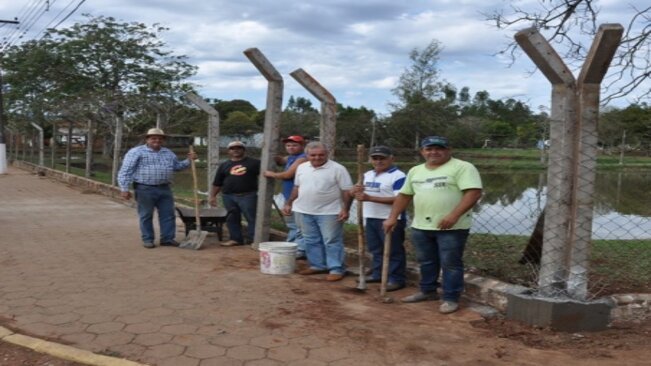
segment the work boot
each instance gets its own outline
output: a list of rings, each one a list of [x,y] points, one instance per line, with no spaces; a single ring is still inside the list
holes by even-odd
[[[220,244],[222,246],[233,246],[244,245],[241,243],[236,242],[238,241],[233,240],[229,240]]]
[[[161,241],[160,246],[167,246],[178,247],[180,244],[176,241],[172,239],[172,240],[166,242],[162,242]]]
[[[298,270],[298,274],[303,275],[308,275],[323,274],[328,272],[326,271],[328,270],[324,269],[307,268],[299,271]]]
[[[438,300],[439,298],[438,294],[435,292],[426,293],[420,292],[415,293],[415,294],[402,298],[401,301],[405,303],[412,303],[426,301],[431,301]]]
[[[150,249],[155,248],[155,247],[154,243],[150,242],[146,242],[142,244],[144,245],[143,246],[148,249]]]
[[[388,283],[386,287],[386,291],[390,292],[399,290],[405,287],[405,284],[401,283]]]
[[[345,277],[344,276],[343,274],[335,273],[330,273],[332,274],[328,274],[325,279],[326,281],[333,282],[341,280]]]
[[[445,301],[440,305],[439,310],[439,312],[443,314],[447,314],[452,313],[458,310],[459,306],[457,302],[449,301]]]
[[[380,283],[381,281],[382,280],[378,278],[374,278],[370,276],[366,276],[365,278],[365,282],[368,283]],[[359,282],[359,279],[356,279],[356,282]]]

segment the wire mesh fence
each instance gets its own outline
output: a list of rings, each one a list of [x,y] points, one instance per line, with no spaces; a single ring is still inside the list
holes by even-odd
[[[540,282],[541,261],[544,255],[545,235],[545,213],[550,204],[550,192],[548,170],[513,170],[497,167],[489,151],[455,151],[456,157],[469,161],[478,166],[484,183],[484,192],[481,202],[474,208],[474,220],[465,255],[467,271],[496,278],[507,282],[537,288]],[[592,218],[590,224],[590,242],[584,254],[589,256],[586,271],[588,298],[617,293],[651,293],[651,205],[651,192],[647,189],[651,176],[649,171],[595,171]],[[566,244],[571,234],[567,219],[558,220],[563,226],[562,247],[556,248],[562,255],[562,262],[554,264],[564,272],[559,275],[567,277],[572,269]],[[38,153],[28,137],[26,144],[17,149],[9,144],[9,158],[38,163]],[[418,152],[413,149],[397,149],[397,165],[404,171],[419,163]],[[342,148],[337,151],[337,161],[348,167],[352,176],[355,176],[355,150]],[[71,163],[73,173],[83,175],[84,152],[81,148],[73,151]],[[538,165],[540,160],[538,151],[519,152],[513,160],[520,164],[522,160]],[[188,192],[190,181],[189,176],[182,172],[175,177],[176,190]],[[96,160],[94,179],[102,176],[102,169],[110,170],[110,163]],[[55,158],[57,169],[65,169],[65,149],[60,149]],[[565,285],[556,288],[557,292],[554,296],[569,296]],[[50,165],[50,149],[45,149],[46,166]],[[249,152],[255,156],[255,148]],[[498,152],[503,157],[505,152]]]

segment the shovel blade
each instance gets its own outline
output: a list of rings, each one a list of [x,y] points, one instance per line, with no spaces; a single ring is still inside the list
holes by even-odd
[[[179,247],[184,249],[188,249],[199,250],[202,245],[207,235],[206,231],[191,230],[188,234],[186,238],[180,243]]]

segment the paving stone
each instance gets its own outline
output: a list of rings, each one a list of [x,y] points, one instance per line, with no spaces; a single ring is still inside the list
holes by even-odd
[[[256,346],[266,348],[270,348],[284,346],[288,344],[288,340],[285,338],[277,336],[261,336],[263,337],[258,337],[251,339],[250,344]]]
[[[200,366],[240,366],[244,365],[244,362],[240,360],[233,359],[228,357],[220,357],[222,356],[203,360],[200,362]]]
[[[147,348],[143,346],[132,343],[128,343],[130,344],[114,345],[109,347],[108,350],[113,353],[117,354],[121,358],[127,358],[132,360],[136,360],[143,355]]]
[[[114,345],[129,344],[133,339],[135,335],[128,333],[119,331],[115,332],[100,334],[92,341],[96,344],[107,347]]]
[[[311,349],[308,354],[308,358],[327,362],[331,362],[340,359],[348,357],[349,355],[348,351],[339,347],[323,347],[321,348]]]
[[[153,333],[149,334],[142,334],[138,335],[134,338],[133,342],[144,346],[152,346],[166,343],[170,341],[173,337],[172,335],[160,333]]]
[[[200,360],[193,358],[185,356],[180,356],[176,357],[168,358],[162,360],[157,363],[157,366],[195,366],[199,365]]]
[[[209,337],[201,335],[195,334],[183,334],[174,336],[171,342],[177,344],[185,346],[205,344],[209,343],[207,342]]]
[[[81,317],[80,315],[73,313],[65,313],[61,314],[58,314],[46,317],[43,321],[49,324],[58,325],[59,325],[76,321],[77,320]]]
[[[139,323],[135,324],[130,324],[125,327],[123,331],[136,334],[141,334],[154,333],[159,331],[161,327],[158,325],[150,323]]]
[[[283,365],[283,364],[277,361],[272,360],[268,359],[262,359],[258,360],[255,360],[246,362],[245,366],[279,366]]]
[[[243,345],[248,344],[248,339],[240,336],[228,334],[223,334],[212,338],[208,341],[212,344],[228,347]]]
[[[269,349],[267,352],[267,356],[270,358],[281,361],[286,362],[303,359],[307,358],[307,350],[300,346],[292,345]]]
[[[286,364],[288,366],[325,366],[329,364],[327,363],[322,361],[316,360],[305,359],[303,360],[293,361]]]
[[[309,335],[309,336],[300,337],[289,340],[291,344],[295,344],[303,346],[309,348],[319,348],[324,347],[328,344],[321,338],[317,337],[313,335]]]
[[[110,333],[121,330],[125,327],[125,324],[120,322],[101,322],[103,323],[92,324],[87,327],[86,331],[97,334]]]
[[[197,328],[198,327],[190,325],[184,324],[176,324],[172,325],[168,325],[164,326],[160,329],[160,332],[169,334],[178,335],[187,334],[191,334],[195,332]]]
[[[231,358],[245,361],[250,360],[260,359],[265,357],[265,350],[262,348],[249,345],[245,345],[241,346],[237,346],[227,349],[226,356]]]
[[[152,357],[158,359],[168,358],[177,356],[181,355],[184,351],[185,347],[173,344],[161,344],[155,345],[150,347],[145,351],[144,356],[148,357]]]
[[[203,345],[198,345],[188,346],[184,354],[190,357],[201,359],[206,359],[218,356],[224,356],[227,350],[223,347],[207,344]]]
[[[115,318],[115,316],[107,314],[100,313],[96,313],[96,309],[92,308],[92,313],[84,314],[79,318],[79,321],[84,323],[91,324],[110,322]],[[75,310],[75,313],[80,314],[78,310]]]

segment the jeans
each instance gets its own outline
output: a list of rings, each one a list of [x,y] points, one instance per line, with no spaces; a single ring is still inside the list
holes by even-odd
[[[245,242],[243,237],[241,220],[243,215],[247,222],[247,234],[249,243],[253,241],[254,237],[257,200],[257,192],[249,192],[251,193],[239,194],[222,194],[222,197],[225,209],[230,213],[226,221],[230,239],[235,241],[240,244],[244,244]]]
[[[297,244],[297,251],[300,255],[305,253],[305,246],[304,242],[303,235],[296,222],[295,213],[291,213],[293,214],[289,216],[285,216],[285,223],[288,229],[287,239],[286,237],[287,242],[292,242]]]
[[[420,267],[420,290],[424,293],[434,292],[439,285],[438,281],[439,273],[442,269],[442,300],[447,301],[458,302],[464,287],[464,275],[463,254],[469,230],[421,230],[412,228],[412,241]]]
[[[175,239],[176,228],[173,193],[169,185],[161,186],[149,186],[138,184],[135,189],[135,196],[139,218],[141,236],[143,243],[153,243],[155,238],[154,230],[152,220],[154,211],[156,208],[158,212],[160,231],[160,243],[170,242]]]
[[[327,269],[332,274],[345,274],[345,253],[343,239],[343,223],[336,220],[338,215],[314,215],[299,213],[295,213],[298,226],[302,230],[305,245],[307,258],[310,268],[321,270]]]
[[[389,261],[389,271],[388,282],[403,285],[406,283],[406,253],[404,245],[406,220],[399,220],[392,233],[391,240],[392,240]],[[365,222],[365,233],[368,249],[372,256],[372,272],[371,277],[375,279],[380,279],[381,275],[384,249],[384,244],[385,234],[382,226],[384,219],[367,218]]]

